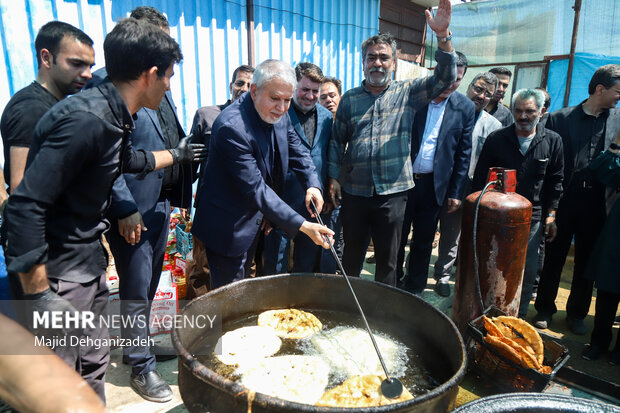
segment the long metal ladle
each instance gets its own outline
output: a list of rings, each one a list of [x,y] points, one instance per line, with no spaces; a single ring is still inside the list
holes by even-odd
[[[390,376],[382,356],[369,325],[366,317],[359,302],[340,260],[329,237],[325,236],[325,238],[329,245],[332,254],[335,259],[353,297],[362,318],[365,324],[366,328],[381,364],[386,377],[386,379],[382,381],[380,389],[383,395],[388,398],[393,399],[400,397],[403,391],[403,385],[398,379]],[[310,199],[317,220],[320,225],[324,225],[319,213],[312,199]]]

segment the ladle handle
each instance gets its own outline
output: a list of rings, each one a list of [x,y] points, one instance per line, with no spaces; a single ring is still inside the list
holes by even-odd
[[[369,335],[385,374],[388,382],[393,381],[391,379],[384,361],[373,334],[360,304],[344,269],[342,264],[329,237],[324,236],[330,247],[331,252],[342,274],[353,297],[362,318],[364,322]],[[317,220],[320,225],[324,225],[319,213],[312,199],[310,201]]]

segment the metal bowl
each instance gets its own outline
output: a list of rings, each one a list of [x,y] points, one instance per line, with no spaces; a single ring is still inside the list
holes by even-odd
[[[430,374],[441,384],[429,392],[406,402],[385,406],[365,408],[365,412],[447,412],[454,408],[458,387],[466,371],[466,356],[464,344],[461,336],[450,319],[421,298],[386,285],[357,278],[349,278],[371,326],[398,339],[414,351]],[[286,308],[301,308],[339,311],[356,316],[358,311],[342,276],[309,274],[286,274],[242,280],[212,291],[188,304],[180,314],[190,316],[221,313],[223,324],[242,319],[269,309]],[[291,402],[258,393],[252,396],[246,388],[217,374],[199,361],[190,351],[204,333],[198,329],[180,326],[173,330],[172,338],[173,344],[179,354],[179,389],[186,407],[190,412],[254,412],[351,412],[351,409],[322,407]]]

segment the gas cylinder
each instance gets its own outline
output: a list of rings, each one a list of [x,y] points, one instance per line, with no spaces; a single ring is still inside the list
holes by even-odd
[[[519,306],[531,219],[532,205],[526,198],[516,193],[516,171],[502,168],[490,168],[486,182],[495,181],[484,194],[480,202],[476,232],[476,247],[483,308],[481,308],[480,299],[477,293],[474,268],[474,242],[473,238],[475,206],[482,191],[470,194],[463,203],[463,213],[452,318],[460,331],[464,334],[470,321],[480,316],[487,307],[494,305],[509,315],[517,316]]]

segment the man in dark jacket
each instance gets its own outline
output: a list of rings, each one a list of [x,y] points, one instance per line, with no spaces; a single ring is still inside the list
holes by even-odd
[[[555,303],[562,271],[570,247],[574,237],[575,243],[575,262],[570,294],[566,307],[566,312],[568,327],[574,334],[583,335],[587,332],[584,322],[589,310],[592,297],[593,282],[584,278],[585,268],[594,245],[604,224],[605,216],[605,186],[593,179],[587,168],[594,157],[609,146],[620,129],[620,109],[615,108],[620,98],[620,65],[610,64],[598,68],[589,82],[589,98],[577,106],[561,109],[551,114],[545,127],[558,133],[562,137],[565,163],[563,196],[558,208],[557,222],[558,230],[557,238],[546,246],[545,260],[540,280],[535,306],[538,313],[534,321],[537,328],[548,328],[553,315],[557,310]]]
[[[119,292],[122,314],[135,318],[142,316],[149,319],[151,304],[156,292],[163,264],[169,229],[170,207],[190,208],[191,204],[193,176],[192,166],[188,164],[173,165],[142,177],[132,173],[122,174],[114,183],[109,211],[110,229],[106,235],[119,277]],[[133,148],[154,151],[175,148],[185,134],[178,120],[171,94],[167,91],[156,111],[145,107],[136,112],[135,127],[130,136]],[[174,351],[171,347],[149,346],[123,346],[123,360],[132,367],[130,383],[137,393],[147,400],[157,402],[168,402],[173,396],[170,386],[164,381],[156,370],[156,361],[164,361],[174,358]],[[132,11],[130,17],[151,23],[169,35],[168,19],[156,8],[141,5]],[[142,343],[147,342],[150,332],[148,324],[121,325],[121,336],[126,339],[139,339]],[[87,87],[93,87],[101,83],[108,74],[103,68],[95,72]]]
[[[563,167],[563,158],[562,141],[559,135],[538,125],[541,117],[545,98],[541,91],[533,89],[521,89],[514,94],[512,102],[512,110],[515,120],[514,124],[491,133],[484,144],[474,174],[472,189],[477,192],[484,187],[489,167],[502,167],[517,170],[517,187],[516,192],[528,199],[532,204],[532,213],[525,268],[522,285],[519,317],[524,318],[527,312],[537,271],[538,249],[543,232],[548,241],[555,237],[555,211],[562,193]]]
[[[83,345],[75,346],[73,335],[65,335],[68,345],[55,347],[55,351],[81,374],[101,398],[105,400],[104,376],[109,360],[109,344],[107,328],[98,318],[106,312],[108,293],[105,276],[107,258],[100,236],[109,226],[105,216],[113,183],[121,171],[136,172],[142,175],[178,162],[188,162],[201,155],[200,147],[195,151],[185,140],[175,149],[150,152],[144,150],[134,151],[128,138],[133,128],[133,115],[142,107],[157,108],[169,85],[174,66],[182,57],[178,44],[169,36],[153,25],[133,19],[124,19],[105,37],[104,50],[109,81],[55,105],[38,123],[30,150],[25,177],[8,202],[8,269],[18,273],[24,292],[24,298],[39,315],[50,316],[50,311],[82,315],[88,313],[94,315],[95,324],[85,325],[76,338],[89,340]],[[67,328],[69,321],[67,317],[63,326]]]

